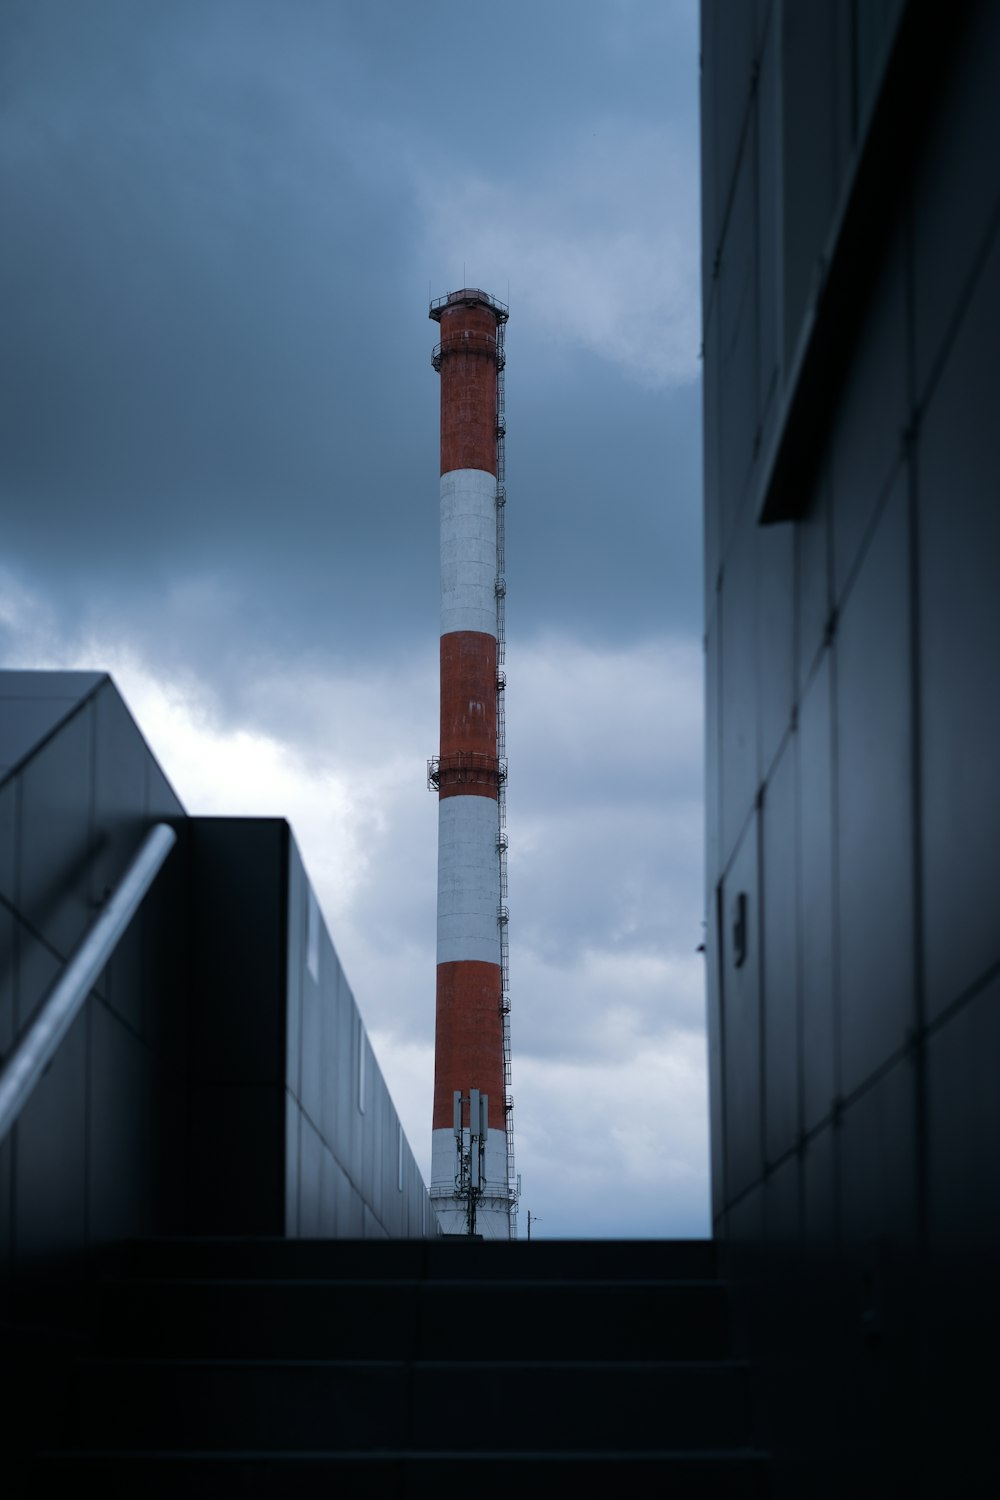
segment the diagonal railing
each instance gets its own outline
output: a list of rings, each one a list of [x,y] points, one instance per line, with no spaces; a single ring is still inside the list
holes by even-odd
[[[101,973],[175,843],[177,833],[166,823],[156,823],[91,928],[78,946],[35,1017],[0,1071],[0,1141],[9,1131]]]

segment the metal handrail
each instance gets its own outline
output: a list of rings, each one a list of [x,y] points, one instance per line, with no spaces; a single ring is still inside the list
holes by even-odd
[[[431,300],[429,308],[429,315],[433,320],[435,313],[439,313],[449,306],[473,305],[478,302],[484,303],[497,313],[499,322],[506,322],[509,315],[509,306],[480,288],[465,288],[458,292],[451,293]]]
[[[449,335],[433,347],[431,361],[434,369],[440,372],[444,359],[450,355],[460,353],[472,356],[485,357],[496,361],[498,370],[503,368],[505,361],[502,343],[494,335],[474,330],[467,330]],[[498,417],[498,434],[502,426],[505,433],[505,424],[502,417]]]
[[[163,822],[155,825],[101,913],[72,956],[40,1010],[0,1072],[0,1141],[7,1134],[54,1054],[157,875],[176,840],[175,830]]]
[[[429,758],[427,762],[428,788],[439,791],[441,776],[455,777],[455,781],[448,784],[490,784],[502,787],[507,777],[507,764],[506,759],[482,752],[460,750],[443,755],[436,755]]]

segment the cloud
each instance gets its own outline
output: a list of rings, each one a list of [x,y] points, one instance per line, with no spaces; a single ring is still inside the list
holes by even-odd
[[[690,163],[668,126],[636,127],[635,123],[595,116],[588,133],[566,142],[542,141],[527,174],[517,178],[439,169],[426,181],[424,209],[429,261],[447,266],[457,285],[458,259],[464,263],[467,284],[487,286],[504,297],[508,281],[519,324],[570,354],[581,350],[611,363],[642,385],[660,388],[696,381],[700,338],[697,185]]]
[[[542,1217],[545,1237],[576,1236],[584,1223],[592,1235],[660,1237],[706,1234],[708,1222],[706,1164],[708,1140],[704,1034],[666,1035],[627,1060],[596,1060],[589,1068],[522,1057],[515,1078],[515,1123],[519,1144],[518,1166],[522,1173],[523,1207]]]

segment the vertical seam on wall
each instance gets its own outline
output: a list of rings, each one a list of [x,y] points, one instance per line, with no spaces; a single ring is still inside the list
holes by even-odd
[[[1000,230],[1000,195],[998,195],[991,212],[983,236],[970,264],[954,304],[953,312],[935,355],[930,359],[925,386],[922,392],[916,392],[915,368],[913,374],[914,402],[919,398],[919,409],[924,410],[930,402],[942,376],[952,349],[977,292],[980,280]],[[912,243],[906,264],[908,276],[911,272]],[[909,238],[912,242],[912,222],[908,214]]]
[[[761,266],[760,247],[760,160],[759,92],[757,87],[760,63],[755,44],[754,55],[754,83],[751,91],[750,108],[750,129],[752,205],[753,210],[752,243],[752,260],[749,274],[752,278],[753,318],[753,364],[752,381],[754,437],[751,468],[756,467],[759,455],[761,424],[761,394],[760,367],[761,334],[760,277]]]
[[[13,900],[13,965],[11,977],[11,1052],[18,1036],[21,1002],[20,985],[21,949],[23,938],[21,917],[22,903],[21,861],[22,857],[22,778],[19,773],[13,780],[13,829],[14,863],[12,892]],[[9,1235],[6,1270],[10,1286],[17,1257],[17,1185],[19,1150],[19,1120],[15,1121],[5,1143],[9,1152],[8,1212]]]
[[[798,1164],[799,1229],[800,1237],[804,1226],[805,1148],[805,1132],[804,995],[803,926],[802,893],[801,738],[799,730],[798,695],[795,691],[796,716],[793,734],[793,824],[795,889],[794,902],[796,941],[794,971],[795,984],[796,1058],[796,1135]],[[794,607],[797,611],[797,588]],[[796,551],[798,542],[798,527],[796,533]]]
[[[835,636],[829,643],[828,701],[830,769],[830,801],[829,812],[831,832],[830,860],[831,866],[831,966],[834,1098],[832,1143],[834,1180],[834,1202],[833,1207],[835,1234],[839,1240],[841,1227],[841,1173],[842,1137],[839,1108],[842,1086],[841,1063],[841,988],[839,870],[839,773],[837,691],[838,687],[837,645]],[[830,544],[832,537],[832,496],[828,510],[828,567],[832,567]]]
[[[90,1206],[93,1174],[91,1117],[94,1038],[93,1033],[94,1008],[92,991],[84,1005],[85,1027],[84,1076],[84,1173],[83,1244],[89,1248],[91,1240]],[[97,798],[97,707],[98,695],[96,692],[89,702],[89,750],[88,861],[90,865],[87,887],[91,902],[96,903],[100,898],[94,887],[93,857],[96,852],[97,826],[96,808]],[[105,987],[108,1004],[112,1004],[112,987],[109,970],[113,954],[103,972],[107,975]]]
[[[289,1101],[294,1106],[295,1160],[294,1203],[295,1235],[301,1236],[301,1192],[302,1124],[300,1096],[302,1089],[302,1057],[304,978],[303,958],[307,958],[309,935],[309,904],[313,896],[303,863],[300,887],[300,909],[296,941],[301,943],[297,968],[298,978],[298,994],[293,997],[289,985],[289,960],[292,940],[291,929],[292,861],[296,856],[290,825],[286,823],[282,833],[282,885],[283,889],[282,950],[284,957],[285,1006],[284,1011],[285,1088],[284,1093],[284,1153],[286,1178],[284,1210],[287,1214],[288,1129]],[[296,1091],[288,1088],[288,1026],[289,1008],[294,1003],[297,1009],[296,1034]],[[334,1190],[332,1206],[334,1226],[333,1233],[337,1234],[336,1213],[336,1194]],[[321,967],[317,961],[317,990],[320,990],[318,975]]]
[[[912,953],[914,992],[914,1022],[912,1058],[914,1069],[914,1104],[916,1112],[916,1196],[918,1255],[924,1256],[927,1242],[928,1184],[926,1009],[924,961],[924,894],[922,797],[920,577],[919,488],[917,459],[921,442],[916,392],[916,323],[912,184],[904,203],[904,256],[908,417],[907,470],[908,541],[911,819],[913,854],[911,865],[912,933]]]
[[[727,1112],[725,1022],[725,936],[723,890],[723,882],[720,878],[715,885],[717,974],[718,990],[718,1090],[720,1102],[720,1115],[719,1126],[721,1134],[719,1156],[721,1182],[719,1199],[724,1215],[729,1206],[727,1160],[728,1154]]]
[[[764,916],[763,909],[765,894],[764,830],[763,826],[767,795],[756,798],[753,819],[756,842],[756,877],[757,889],[755,930],[758,1008],[758,1034],[760,1099],[758,1114],[758,1160],[762,1169],[760,1176],[766,1185],[770,1166],[767,1151],[766,1109],[767,1093],[767,1064],[766,1017],[767,1013],[766,970],[764,955]]]
[[[143,921],[139,931],[139,971],[140,977],[138,1003],[137,1028],[141,1042],[147,1046],[146,1003],[146,976],[151,966],[148,962],[148,923]],[[144,818],[148,820],[150,816],[151,793],[150,778],[150,757],[143,755],[142,760],[142,771],[143,781],[142,804]],[[158,1074],[155,1086],[157,1098],[157,1110],[159,1107],[159,1094],[162,1084],[162,1078]],[[157,1063],[162,1067],[162,1054]]]
[[[714,681],[716,757],[715,779],[716,868],[718,872],[714,890],[716,938],[715,944],[716,954],[718,1039],[717,1087],[720,1104],[719,1126],[720,1134],[719,1164],[720,1182],[719,1200],[722,1215],[727,1213],[729,1200],[727,1107],[726,1102],[726,1003],[725,956],[726,951],[723,894],[725,873],[718,869],[724,856],[722,751],[723,747],[722,698],[723,615],[724,603],[723,593],[724,573],[720,566],[719,586],[715,592],[716,662]],[[711,1057],[709,1057],[709,1085],[711,1089]]]
[[[751,131],[751,117],[756,101],[756,72],[752,72],[747,92],[747,100],[741,125],[732,169],[726,191],[717,240],[712,252],[714,266],[720,267],[736,193],[736,187],[744,154],[747,148],[747,138]],[[710,281],[708,301],[703,308],[703,326],[707,326],[709,316],[718,296],[718,274],[713,274]],[[713,128],[713,146],[717,160],[718,152],[718,140]],[[755,47],[754,69],[758,63]]]

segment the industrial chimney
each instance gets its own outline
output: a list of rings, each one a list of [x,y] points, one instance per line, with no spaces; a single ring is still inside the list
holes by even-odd
[[[508,309],[484,291],[466,288],[432,302],[428,315],[440,324],[441,338],[431,358],[441,378],[440,555],[441,559],[440,754],[429,763],[429,779],[439,798],[436,1036],[431,1193],[444,1233],[505,1240],[515,1236],[517,1190],[511,1125],[509,1007],[507,949],[504,712],[504,332]]]

